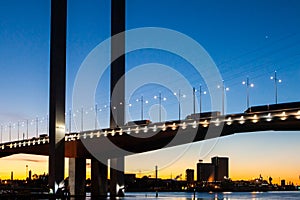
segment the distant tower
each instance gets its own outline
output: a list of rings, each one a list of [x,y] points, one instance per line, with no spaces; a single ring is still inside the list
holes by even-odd
[[[192,169],[186,169],[186,179],[187,183],[191,184],[192,183],[194,182],[194,170]]]
[[[204,163],[201,162],[197,163],[197,182],[207,181],[210,182],[214,181],[215,175],[215,166],[211,163]]]
[[[31,169],[29,172],[28,178],[29,182],[31,179],[32,173]]]
[[[25,179],[29,178],[28,177],[28,165],[26,165],[26,172],[25,176],[26,178]]]
[[[229,158],[227,157],[216,157],[218,156],[211,158],[212,163],[215,167],[215,181],[223,181],[225,177],[229,178]]]

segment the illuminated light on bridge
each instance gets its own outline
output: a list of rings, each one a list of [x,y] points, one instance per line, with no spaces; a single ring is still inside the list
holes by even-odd
[[[23,146],[22,145],[21,141],[20,143],[19,141],[19,147]]]
[[[123,135],[123,129],[121,129],[120,128],[119,133],[120,136]]]
[[[13,147],[14,146],[15,149],[17,147],[17,143],[14,143]]]
[[[192,125],[191,123],[192,127],[193,128],[197,128],[197,124],[198,125],[196,121],[193,121]]]
[[[187,125],[186,126],[186,122],[183,122],[182,124],[182,128],[183,130],[186,129]]]
[[[300,119],[300,111],[299,109],[296,115],[296,119]]]
[[[267,113],[269,114],[265,117],[267,118],[266,121],[270,122],[272,119],[271,113]]]
[[[128,135],[131,134],[131,128],[128,128],[126,131],[126,132]]]
[[[135,133],[138,134],[139,132],[139,127],[136,127],[135,129]]]
[[[148,127],[146,125],[143,129],[143,132],[146,133],[148,132]]]
[[[209,124],[207,120],[206,120],[202,123],[203,127],[206,127],[204,128],[208,127]]]
[[[100,131],[97,131],[96,136],[98,139],[100,136]],[[75,139],[76,141],[76,138]]]
[[[171,130],[176,130],[177,128],[177,127],[176,123],[173,123],[171,127],[173,129]]]
[[[84,133],[83,136],[84,139],[86,139],[86,133]]]
[[[215,126],[219,126],[220,125],[220,121],[218,117],[214,122]]]
[[[107,137],[107,130],[104,131],[104,136]]]
[[[1,149],[4,150],[5,146],[3,145],[2,144]]]
[[[12,142],[9,146],[11,149],[13,146]]]
[[[24,146],[26,146],[26,142],[24,140],[23,145]]]
[[[163,124],[162,129],[162,131],[166,131],[166,126],[167,125]]]
[[[30,141],[27,142],[28,146],[30,146]]]
[[[240,125],[241,124],[244,124],[245,123],[245,119],[244,116],[241,116],[239,120]]]
[[[32,144],[35,145],[35,140],[33,140]]]
[[[156,132],[157,130],[157,126],[155,124],[152,129],[153,129],[153,132]]]
[[[115,131],[114,128],[111,132],[111,136],[114,136],[115,135]]]
[[[285,112],[282,112],[281,115],[280,119],[282,120],[286,120],[287,118],[287,116]]]
[[[94,134],[92,131],[89,135],[90,135],[90,138],[93,138]]]
[[[226,120],[225,120],[227,125],[231,125],[232,123],[232,118],[230,117]]]
[[[258,118],[256,114],[253,116],[252,122],[255,123],[259,122],[258,121]]]

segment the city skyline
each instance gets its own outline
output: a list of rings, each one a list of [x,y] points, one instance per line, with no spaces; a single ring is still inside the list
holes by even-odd
[[[206,49],[217,65],[226,85],[230,89],[227,95],[227,113],[234,113],[246,110],[246,88],[242,83],[248,75],[255,88],[250,88],[250,106],[274,103],[274,82],[270,79],[276,69],[281,82],[278,88],[278,96],[279,102],[299,101],[300,97],[297,91],[299,74],[299,29],[296,25],[300,18],[298,11],[300,6],[297,1],[250,1],[241,2],[223,1],[192,1],[188,3],[181,1],[141,1],[127,0],[127,29],[149,26],[169,28],[184,33],[197,41]],[[31,0],[26,4],[19,1],[6,2],[1,5],[1,26],[0,37],[3,41],[0,52],[1,89],[3,96],[1,102],[0,120],[2,124],[14,123],[13,135],[15,139],[17,128],[16,123],[20,120],[43,118],[43,125],[40,129],[46,130],[46,116],[48,112],[49,40],[50,1],[42,2]],[[215,155],[232,157],[234,161],[231,167],[233,178],[256,177],[259,173],[274,177],[276,183],[278,176],[299,183],[299,161],[297,155],[299,137],[297,132],[267,132],[240,134],[198,143],[126,157],[126,171],[131,172],[148,171],[153,174],[155,164],[160,167],[162,176],[170,176],[170,172],[175,175],[181,174],[195,162],[200,159],[206,160]],[[68,28],[67,91],[67,112],[71,107],[73,83],[77,72],[83,60],[95,46],[109,36],[109,1],[99,1],[84,3],[76,1],[69,2]],[[176,98],[172,97],[173,93],[157,85],[145,85],[137,90],[128,100],[132,105],[131,111],[132,119],[140,119],[140,103],[134,101],[143,95],[150,103],[145,106],[145,118],[158,121],[157,101],[153,97],[161,91],[166,100],[163,104],[163,119],[168,120],[176,119],[178,115]],[[145,63],[157,62],[171,66],[188,78],[192,86],[198,88],[201,83],[206,91],[205,84],[200,76],[193,76],[194,70],[187,70],[191,66],[184,60],[166,52],[146,49],[128,54],[126,64],[128,70]],[[10,176],[10,169],[14,168],[22,175],[26,164],[33,167],[33,172],[48,168],[47,158],[28,155],[17,155],[9,158],[0,158],[1,168],[0,177]],[[109,104],[107,86],[108,78],[104,77],[99,84],[96,96],[99,107]],[[210,111],[209,95],[203,95],[203,111]],[[107,127],[109,115],[99,115],[100,127]],[[187,97],[181,101],[192,101],[192,91],[182,91]],[[182,118],[193,112],[192,106],[183,111]],[[31,127],[30,138],[35,136],[34,120]],[[35,161],[22,161],[27,158]],[[149,163],[140,163],[146,159]],[[6,139],[8,130],[6,126]],[[16,165],[22,165],[19,169]]]

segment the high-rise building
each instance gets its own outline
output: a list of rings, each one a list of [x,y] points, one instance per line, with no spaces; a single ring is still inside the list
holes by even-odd
[[[208,182],[214,181],[215,175],[215,166],[211,163],[204,163],[201,162],[197,163],[197,180],[198,182],[205,181],[210,181]]]
[[[194,170],[192,169],[186,169],[186,179],[187,183],[193,183],[194,181]]]
[[[215,167],[215,181],[223,181],[224,179],[229,177],[229,158],[227,157],[216,157],[218,156],[211,158],[212,163]]]

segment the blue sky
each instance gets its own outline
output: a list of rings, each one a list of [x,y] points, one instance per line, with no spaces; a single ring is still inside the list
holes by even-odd
[[[250,92],[250,105],[274,103],[274,87],[270,77],[276,69],[279,77],[283,81],[278,87],[279,102],[300,101],[300,95],[298,87],[300,74],[300,36],[299,32],[300,16],[300,2],[296,0],[214,0],[210,1],[206,0],[127,0],[126,9],[126,29],[145,27],[161,27],[178,31],[194,39],[205,48],[216,64],[226,84],[231,89],[227,94],[227,113],[242,112],[246,107],[246,88],[240,83],[248,76],[255,86]],[[0,123],[7,127],[3,133],[8,133],[7,124],[29,119],[30,121],[38,116],[41,121],[40,131],[46,131],[45,118],[48,112],[50,12],[50,0],[45,0],[3,0],[0,4],[0,88],[1,95],[0,114]],[[110,36],[110,1],[106,0],[69,0],[68,5],[67,64],[67,109],[70,108],[73,85],[78,69],[89,52],[101,42]],[[191,85],[197,87],[201,84],[205,87],[201,76],[195,76],[191,65],[183,59],[168,52],[147,49],[127,54],[126,68],[129,70],[142,64],[157,62],[171,66],[189,79]],[[167,119],[173,119],[177,117],[177,103],[171,92],[165,88],[154,85],[147,85],[140,88],[133,95],[130,101],[133,105],[130,111],[133,119],[139,119],[140,113],[140,104],[134,101],[142,95],[149,100],[149,104],[145,105],[145,116],[149,118],[147,110],[155,103],[152,97],[162,91],[167,100],[163,104],[167,113]],[[239,148],[247,143],[244,137],[250,137],[250,140],[271,140],[274,146],[283,146],[287,154],[298,150],[291,147],[289,143],[300,139],[293,133],[264,133],[251,136],[236,136],[230,137],[230,145]],[[176,166],[181,166],[182,172],[187,167],[193,167],[198,158],[189,155],[198,155],[198,147],[202,145],[197,143],[177,162],[186,162],[190,166],[172,165],[169,171],[175,170]],[[108,104],[108,76],[103,78],[99,84],[96,96],[99,107]],[[127,170],[135,172],[143,168],[152,169],[156,162],[149,162],[148,166],[139,167],[137,163],[141,156],[130,156],[128,160]],[[236,152],[228,152],[223,154],[226,139],[221,139],[214,153],[230,156],[239,160],[242,156]],[[205,95],[203,99],[203,110],[210,110],[209,95]],[[162,151],[150,155],[163,160],[168,153]],[[102,124],[106,125],[107,112],[103,111],[99,119]],[[282,135],[290,134],[296,139],[289,141]],[[191,91],[181,91],[188,96],[183,101],[191,98]],[[264,143],[267,147],[274,148],[274,154],[278,153],[278,149]],[[182,146],[169,151],[176,152],[181,151]],[[247,156],[257,155],[259,151],[255,151]],[[34,122],[29,129],[34,131]],[[13,132],[16,139],[16,127]],[[284,137],[286,143],[282,143]],[[296,163],[300,164],[299,158]],[[261,167],[266,168],[267,164]]]

